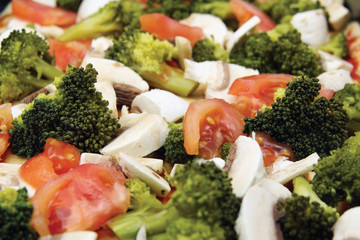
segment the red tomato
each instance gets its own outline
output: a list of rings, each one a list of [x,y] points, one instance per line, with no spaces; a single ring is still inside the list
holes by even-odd
[[[140,19],[141,29],[150,33],[157,37],[157,38],[162,39],[173,40],[177,36],[181,36],[188,39],[191,42],[192,46],[199,40],[202,39],[203,35],[202,29],[197,27],[192,27],[181,23],[165,15],[158,13],[153,13],[151,14],[147,14],[141,15],[139,19]]]
[[[8,132],[9,128],[10,128],[14,125],[12,125],[13,117],[11,111],[11,103],[8,103],[0,105],[0,160],[2,160],[1,156],[5,153],[10,144],[10,136]]]
[[[321,87],[320,91],[319,92],[319,97],[324,97],[328,99],[331,99],[333,96],[335,92],[333,90],[324,88],[325,87]]]
[[[68,64],[71,64],[75,66],[80,66],[81,63],[86,53],[90,47],[91,45],[91,40],[79,40],[73,41],[63,42],[53,39],[48,39],[49,47],[49,48],[48,52],[53,56],[55,56],[55,65],[60,69],[65,72]]]
[[[40,187],[41,185],[57,176],[57,175],[62,174],[79,165],[80,159],[80,151],[74,146],[68,143],[63,142],[52,138],[48,138],[46,142],[43,152],[27,160],[20,168],[19,173],[21,178],[27,183],[36,189]]]
[[[189,106],[184,118],[183,124],[184,144],[186,150],[188,154],[196,155],[200,154],[203,158],[207,159],[220,156],[219,151],[220,146],[225,142],[234,142],[242,132],[244,124],[243,116],[233,107],[228,103],[221,99],[203,99],[192,102]]]
[[[286,144],[279,143],[272,139],[271,138],[268,134],[264,133],[257,132],[255,136],[255,139],[259,144],[262,151],[263,157],[264,165],[267,166],[271,164],[277,160],[278,158],[282,156],[287,157],[291,160],[295,160],[294,154],[290,146]]]
[[[252,17],[255,16],[259,17],[261,21],[257,29],[259,31],[266,31],[271,30],[275,28],[276,24],[270,17],[261,10],[254,5],[250,3],[244,1],[238,0],[230,0],[230,6],[237,20],[238,20],[241,26],[243,24]]]
[[[42,25],[55,25],[64,27],[69,26],[76,23],[76,18],[77,14],[58,7],[54,8],[45,5],[29,0],[12,0],[11,3],[12,8],[12,12],[16,17],[35,23]]]
[[[287,83],[292,80],[293,75],[285,74],[259,74],[261,75],[256,75],[239,78],[235,80],[229,89],[228,93],[237,96],[236,105],[238,110],[246,117],[254,117],[259,109],[264,105],[271,105],[274,101],[274,94],[278,88],[285,88]]]
[[[95,164],[83,164],[47,182],[38,189],[31,201],[34,207],[31,223],[40,236],[78,230],[97,230],[106,220],[127,210],[130,203],[130,198],[129,193],[124,185],[125,181],[125,177],[122,172],[116,170],[116,168],[107,165]]]

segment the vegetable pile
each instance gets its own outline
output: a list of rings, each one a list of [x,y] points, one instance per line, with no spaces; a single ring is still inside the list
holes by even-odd
[[[336,0],[147,0],[109,0],[103,1],[81,0],[12,0],[0,21],[0,239],[42,239],[59,238],[93,240],[98,239],[192,239],[196,240],[271,239],[360,239],[360,228],[354,226],[354,220],[360,218],[360,154],[360,86],[360,23],[352,20],[347,4]]]

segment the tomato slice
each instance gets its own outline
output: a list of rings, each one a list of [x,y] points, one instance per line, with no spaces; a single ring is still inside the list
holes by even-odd
[[[245,1],[239,0],[230,0],[230,6],[237,20],[238,20],[241,26],[243,24],[253,16],[257,16],[259,17],[261,21],[258,27],[257,28],[258,31],[267,31],[271,30],[275,28],[276,24],[268,15],[254,5]]]
[[[201,28],[196,27],[192,27],[181,23],[163,14],[157,13],[152,13],[150,14],[145,14],[140,16],[141,30],[146,31],[152,34],[158,38],[161,39],[173,40],[177,36],[181,36],[188,39],[191,42],[192,46],[199,40],[203,38],[203,32]]]
[[[58,7],[54,8],[45,5],[29,0],[12,0],[11,3],[12,8],[12,12],[16,17],[35,23],[42,25],[55,25],[63,27],[69,26],[76,23],[77,14]]]
[[[65,72],[68,64],[71,64],[75,66],[80,66],[82,61],[91,45],[91,40],[77,40],[65,42],[60,41],[53,39],[48,39],[49,47],[49,51],[50,55],[55,56],[55,65],[60,69]]]
[[[237,109],[246,117],[254,117],[259,109],[264,105],[271,105],[274,101],[274,94],[278,88],[284,88],[288,85],[285,85],[292,80],[293,75],[285,74],[262,74],[256,75],[248,76],[236,79],[230,87],[228,92],[229,94],[237,96],[236,103]]]
[[[116,168],[111,166],[98,164],[83,164],[49,181],[41,186],[36,192],[31,201],[34,207],[31,223],[40,236],[78,230],[96,230],[107,220],[113,216],[120,214],[126,211],[130,203],[130,195],[125,186],[125,177],[123,173],[116,170]]]
[[[200,154],[203,158],[208,159],[220,156],[219,149],[224,142],[234,142],[242,132],[244,124],[243,117],[233,106],[221,99],[201,99],[191,103],[185,115],[183,123],[184,143],[185,148],[188,154],[195,155]]]

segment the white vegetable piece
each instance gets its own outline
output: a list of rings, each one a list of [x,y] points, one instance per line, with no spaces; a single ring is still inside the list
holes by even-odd
[[[21,165],[21,164],[4,163],[0,163],[0,191],[4,190],[6,188],[11,188],[18,189],[21,187],[20,178],[18,174],[18,171]]]
[[[248,189],[242,201],[242,204],[238,218],[236,221],[235,228],[236,231],[239,235],[239,239],[244,240],[261,240],[265,239],[270,240],[277,240],[282,239],[282,235],[279,226],[277,222],[278,217],[278,213],[276,205],[278,201],[277,197],[265,188],[258,185],[254,185]],[[259,230],[259,225],[261,227]]]
[[[313,170],[313,166],[318,163],[319,157],[317,153],[314,153],[301,160],[297,161],[292,164],[286,166],[279,170],[275,172],[267,173],[266,178],[270,179],[279,183],[284,184],[298,176],[302,175],[309,172]]]
[[[344,88],[345,84],[349,83],[353,83],[353,81],[350,74],[350,71],[342,69],[338,69],[340,70],[334,70],[325,72],[321,74],[316,78],[318,78],[321,85],[328,89],[335,91],[335,92],[340,90]]]
[[[178,60],[180,65],[183,70],[185,69],[185,62],[184,64],[185,59],[192,59],[192,49],[191,42],[186,38],[180,36],[176,36],[175,39],[175,45],[177,49],[178,55]]]
[[[183,99],[172,93],[168,91],[159,89],[153,89],[142,93],[136,96],[133,100],[131,107],[139,109],[143,112],[145,112],[154,114],[158,114],[164,117],[167,122],[174,122],[184,116],[187,110],[189,103]]]
[[[152,170],[160,174],[163,172],[163,162],[165,162],[161,159],[153,158],[137,158],[140,163],[141,163]]]
[[[169,193],[171,189],[169,183],[163,178],[155,172],[146,167],[135,158],[129,155],[122,152],[118,152],[115,156],[116,156],[118,160],[118,164],[119,164],[123,172],[129,177],[138,178],[145,182],[156,195],[164,197]]]
[[[319,50],[317,51],[320,57],[321,64],[323,68],[325,71],[329,71],[341,69],[347,70],[351,72],[353,68],[353,66],[352,64],[348,62],[329,53]]]
[[[243,40],[253,33],[260,22],[261,21],[259,17],[255,16],[254,16],[247,21],[238,29],[235,32],[229,39],[226,44],[226,49],[230,52],[236,43]]]
[[[189,17],[180,21],[181,23],[194,27],[198,27],[202,29],[205,37],[210,39],[211,40],[213,39],[215,43],[219,43],[223,48],[225,46],[224,45],[228,30],[225,24],[220,18],[210,14],[192,13]]]
[[[97,233],[92,231],[76,231],[72,232],[68,232],[60,234],[50,235],[38,238],[40,239],[38,240],[72,240],[76,239],[87,240],[96,240],[97,238]]]
[[[238,198],[242,198],[249,187],[258,182],[265,174],[262,152],[258,143],[253,138],[244,136],[239,136],[232,147],[229,154],[227,162],[230,161],[231,165],[229,169],[229,176],[232,180],[231,181],[233,188],[233,192]],[[235,148],[234,158],[232,158],[231,150]]]
[[[136,236],[136,240],[145,240],[147,239],[146,234],[146,226],[144,223],[140,228]]]
[[[55,7],[57,6],[56,1],[57,0],[34,0],[34,1],[47,6],[51,7]]]
[[[196,161],[198,164],[202,164],[206,163],[210,161],[214,163],[219,169],[223,169],[225,166],[225,161],[221,158],[215,157],[217,158],[207,159],[201,159],[203,158],[196,159]]]
[[[121,114],[119,122],[120,122],[121,126],[121,128],[123,131],[134,126],[144,119],[148,113],[129,113],[128,108],[127,106],[122,106],[121,110]]]
[[[25,108],[26,108],[27,104],[23,103],[18,103],[11,106],[11,112],[14,119],[20,115],[21,115]]]
[[[320,0],[321,5],[324,6],[329,15],[329,22],[333,29],[335,30],[341,30],[350,18],[350,12],[343,4],[338,1],[334,0]]]
[[[85,57],[87,56],[94,57],[104,58],[108,49],[110,49],[113,45],[113,40],[109,38],[102,36],[92,40],[90,48]]]
[[[303,42],[312,46],[316,47],[326,43],[329,41],[329,35],[327,21],[324,10],[320,9],[315,9],[317,10],[313,10],[297,13],[292,17],[291,22],[292,26],[298,30],[301,34],[301,38]]]
[[[112,156],[99,154],[93,153],[89,153],[85,152],[81,154],[80,159],[80,165],[83,164],[93,163],[94,164],[101,164],[105,163],[109,165],[112,165],[116,163],[116,159]]]
[[[105,155],[112,155],[116,156],[120,152],[128,154],[134,157],[142,157],[147,155],[159,149],[164,143],[169,131],[168,126],[166,122],[163,117],[157,114],[145,114],[142,120],[133,126],[127,129],[111,142],[103,148],[100,152]]]
[[[100,0],[102,1],[96,0],[83,0],[80,5],[77,13],[77,17],[76,22],[80,22],[89,17],[103,7],[108,3],[111,1],[115,1],[113,0]]]
[[[292,194],[289,189],[282,184],[279,183],[271,180],[269,179],[264,178],[260,180],[256,185],[260,186],[266,189],[272,193],[278,200],[283,201],[292,195]]]
[[[333,228],[333,240],[347,240],[354,239],[352,240],[360,239],[360,221],[359,223],[360,215],[360,207],[354,207],[349,209],[342,214],[334,225]]]

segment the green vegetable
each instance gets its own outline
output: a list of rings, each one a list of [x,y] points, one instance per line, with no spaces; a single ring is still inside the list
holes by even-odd
[[[83,0],[56,0],[56,5],[59,7],[75,12],[77,12],[79,8],[82,1]]]
[[[195,159],[193,158],[196,156],[187,154],[187,153],[184,146],[184,137],[182,129],[183,124],[181,123],[168,123],[169,129],[169,133],[165,140],[164,144],[163,148],[164,146],[165,154],[164,152],[165,157],[165,161],[171,164],[179,163],[180,164],[190,162]]]
[[[301,34],[295,29],[290,29],[284,26],[278,29],[279,33],[272,32],[268,33],[258,33],[251,36],[247,40],[236,43],[230,53],[230,62],[250,68],[257,69],[262,73],[286,73],[296,75],[307,75],[312,77],[316,77],[324,71],[319,63],[317,53],[307,45],[301,41]]]
[[[183,78],[183,71],[178,68],[172,67],[164,62],[177,57],[177,49],[169,42],[165,40],[161,41],[149,33],[136,29],[130,29],[123,33],[118,39],[114,40],[114,44],[107,55],[106,58],[118,61],[131,68],[138,73],[153,87],[167,90],[182,96],[187,96],[195,90],[199,84],[198,82]]]
[[[208,162],[201,165],[194,162],[178,167],[172,180],[176,190],[171,197],[170,201],[159,211],[158,204],[154,203],[152,195],[145,199],[143,193],[150,190],[143,185],[143,190],[135,191],[129,190],[133,195],[132,199],[140,199],[143,207],[138,208],[118,216],[110,220],[107,224],[116,234],[120,239],[134,239],[140,227],[145,224],[148,239],[179,239],[179,237],[186,239],[236,239],[236,234],[234,230],[235,221],[239,212],[240,204],[238,200],[232,191],[232,186],[227,174],[215,166],[214,162]]]
[[[220,155],[223,160],[227,160],[227,156],[229,155],[230,148],[232,147],[234,143],[232,142],[225,142],[220,148]]]
[[[318,47],[318,49],[329,53],[341,58],[345,59],[348,55],[349,47],[348,49],[347,43],[347,39],[344,33],[343,32],[339,32],[331,35],[330,40],[329,42],[325,44]]]
[[[38,239],[39,236],[31,226],[29,223],[31,219],[33,211],[33,207],[29,201],[26,189],[25,188],[17,190],[8,188],[0,192],[0,239],[5,240],[33,240]]]
[[[229,53],[227,50],[223,49],[219,43],[215,43],[209,39],[205,38],[196,42],[192,50],[192,56],[193,60],[197,62],[212,61],[220,60],[225,62],[229,62]]]
[[[13,30],[8,37],[2,40],[1,44],[0,61],[0,101],[7,102],[18,100],[39,89],[53,82],[55,77],[63,75],[63,73],[54,66],[52,57],[49,55],[48,51],[49,47],[46,41],[33,32],[27,32],[24,30]]]
[[[314,170],[316,174],[312,181],[315,191],[323,200],[323,201],[332,206],[337,206],[338,203],[345,200],[350,207],[360,206],[360,174],[358,170],[360,166],[360,135],[357,131],[356,135],[347,139],[342,147],[331,152],[330,156],[320,159],[317,165],[314,166]]]
[[[84,20],[76,24],[65,30],[65,31],[58,39],[61,41],[69,41],[79,39],[90,39],[111,34],[117,33],[121,33],[125,27],[132,27],[136,28],[140,27],[139,19],[138,18],[142,12],[143,8],[141,3],[135,1],[125,0],[120,1],[111,1],[104,6],[100,10]]]
[[[321,86],[316,78],[312,78],[305,76],[294,77],[285,90],[285,96],[277,98],[276,102],[262,112],[259,111],[254,118],[245,118],[244,133],[250,134],[251,132],[256,131],[268,133],[273,139],[281,143],[289,144],[298,160],[304,158],[313,153],[316,152],[322,157],[329,155],[330,151],[342,146],[343,142],[347,139],[346,125],[349,119],[340,102],[334,99],[329,100],[323,97],[317,97]]]
[[[303,240],[317,240],[332,239],[332,227],[338,218],[339,216],[335,208],[333,208],[325,204],[316,194],[313,190],[312,187],[306,179],[302,177],[298,177],[293,180],[294,191],[292,196],[286,199],[285,203],[279,203],[278,205],[280,209],[285,211],[284,216],[279,219],[279,221],[284,239]]]
[[[117,119],[111,116],[111,111],[107,108],[108,102],[103,99],[101,93],[97,92],[94,85],[96,81],[97,73],[90,63],[86,68],[87,69],[74,67],[69,64],[66,74],[54,81],[56,88],[55,95],[48,96],[42,95],[37,96],[33,102],[26,108],[22,114],[13,121],[14,127],[10,130],[12,151],[17,154],[22,156],[31,157],[43,151],[43,147],[47,138],[53,138],[67,142],[74,145],[83,152],[92,152],[96,153],[110,141],[118,132],[120,126]]]

